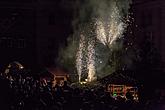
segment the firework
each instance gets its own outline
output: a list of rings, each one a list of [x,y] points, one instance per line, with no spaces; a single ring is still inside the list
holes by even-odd
[[[86,81],[90,82],[96,80],[96,78],[95,73],[96,75],[95,61],[96,60],[95,57],[95,39],[93,38],[94,39],[91,38],[88,42],[88,66],[87,64],[88,70],[88,79],[87,77],[88,80]]]
[[[84,61],[83,57],[84,58],[85,44],[85,39],[84,35],[81,34],[80,37],[79,47],[77,52],[76,65],[77,70],[79,78],[79,83],[81,80],[81,76],[83,67],[85,66]]]
[[[86,7],[81,9],[82,13],[80,13],[81,20],[80,31],[83,32],[79,35],[80,37],[79,45],[76,58],[76,66],[79,78],[79,82],[81,81],[82,77],[82,75],[87,73],[88,74],[87,79],[88,82],[91,82],[97,79],[96,74],[96,66],[98,62],[97,60],[99,60],[99,64],[101,63],[103,66],[102,62],[106,60],[102,59],[98,59],[96,58],[97,54],[101,53],[102,52],[97,53],[96,50],[96,46],[97,44],[96,39],[109,49],[110,49],[113,43],[118,39],[122,37],[126,27],[128,26],[127,22],[129,21],[129,17],[126,17],[127,16],[130,2],[130,0],[125,0],[127,1],[121,0],[101,0],[103,1],[97,0],[87,0],[85,5],[83,6]],[[89,12],[93,12],[86,15],[84,15],[87,9],[88,11]],[[91,16],[86,16],[89,14]],[[124,18],[124,14],[126,14],[126,15]],[[87,23],[84,21],[88,21]],[[89,20],[86,19],[91,19]]]
[[[119,10],[117,6],[116,7],[116,3],[115,2],[112,8],[112,14],[111,12],[109,16],[108,13],[106,16],[97,18],[96,21],[95,26],[96,24],[96,31],[97,35],[96,36],[99,41],[110,48],[110,47],[114,41],[118,38],[119,38],[123,35],[124,29],[126,26],[126,24],[122,21],[122,17],[119,13]]]

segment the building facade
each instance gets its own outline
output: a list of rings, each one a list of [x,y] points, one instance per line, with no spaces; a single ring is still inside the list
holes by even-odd
[[[0,15],[1,13],[0,20],[0,51],[1,49],[0,55],[1,67],[5,65],[9,65],[7,64],[14,61],[18,61],[26,65],[30,64],[34,64],[35,60],[35,48],[32,48],[36,46],[35,45],[34,40],[35,42],[35,31],[34,33],[35,27],[35,11],[32,5],[30,4],[26,4],[18,2],[10,2],[4,1],[2,0],[0,3]],[[31,59],[32,60],[27,60],[27,59]]]
[[[1,13],[0,20],[0,51],[1,49],[0,66],[2,67],[13,61],[18,61],[27,67],[31,68],[35,68],[38,66],[46,66],[53,65],[54,63],[55,58],[57,57],[59,45],[61,45],[66,38],[70,34],[71,30],[70,25],[71,27],[72,10],[69,6],[71,2],[66,3],[62,0],[57,1],[51,0],[14,0],[16,1],[8,0],[1,0],[0,3],[0,15]]]
[[[149,40],[153,43],[153,45],[156,49],[156,51],[160,54],[161,66],[160,70],[161,68],[164,72],[165,70],[165,34],[165,30],[164,32],[165,24],[165,1],[161,0],[134,0],[133,3],[133,15],[135,20],[134,21],[135,25],[136,25],[133,30],[134,30],[134,34],[133,34],[136,38],[136,39],[140,46],[142,44],[144,40],[148,39]]]

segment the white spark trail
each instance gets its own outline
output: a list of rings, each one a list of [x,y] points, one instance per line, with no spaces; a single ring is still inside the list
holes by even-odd
[[[108,45],[106,46],[110,47],[114,41],[118,38],[120,38],[123,34],[124,30],[126,26],[126,25],[122,20],[121,21],[122,17],[119,13],[119,9],[117,7],[115,3],[112,8],[113,11],[110,16],[106,15],[108,16],[104,16],[105,18],[100,17],[96,19],[96,30],[97,36],[96,36],[99,41],[105,45]]]
[[[85,45],[85,36],[81,34],[80,37],[80,39],[78,51],[76,57],[77,55],[76,62],[76,66],[78,73],[79,79],[79,83],[81,81],[81,77],[83,66],[84,66],[83,62],[84,58],[83,60],[83,54],[85,47],[84,49]]]
[[[88,67],[87,65],[88,69],[88,79],[87,77],[88,80],[86,81],[90,82],[96,80],[96,78],[95,73],[96,75],[95,61],[96,60],[95,57],[95,48],[94,50],[95,46],[95,40],[91,38],[92,39],[88,41]]]

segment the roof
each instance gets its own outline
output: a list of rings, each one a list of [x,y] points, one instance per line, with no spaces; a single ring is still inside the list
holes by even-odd
[[[108,83],[111,84],[115,84],[130,85],[136,85],[137,83],[138,82],[134,79],[128,76],[123,74],[124,73],[114,73],[110,75],[108,75],[108,76],[103,78],[103,79],[100,80],[101,83],[108,84]]]
[[[16,61],[12,62],[8,65],[8,68],[14,68],[23,69],[24,68],[22,64]]]
[[[61,68],[55,67],[57,68],[54,67],[50,67],[52,68],[47,68],[47,71],[52,74],[55,75],[59,76],[60,75],[68,75],[67,72],[66,72]]]

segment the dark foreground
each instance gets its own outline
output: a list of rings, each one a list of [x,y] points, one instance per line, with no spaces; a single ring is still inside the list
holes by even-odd
[[[157,93],[152,99],[143,100],[143,97],[139,97],[139,101],[134,101],[130,95],[127,96],[127,99],[123,98],[119,96],[117,98],[113,98],[110,94],[104,91],[105,89],[102,87],[95,89],[89,89],[73,88],[66,84],[68,83],[66,81],[63,86],[60,86],[56,85],[56,86],[52,88],[51,83],[41,82],[31,77],[24,77],[18,76],[14,78],[7,78],[3,76],[0,76],[0,88],[1,86],[0,100],[1,110],[165,110],[165,98],[161,96]]]

